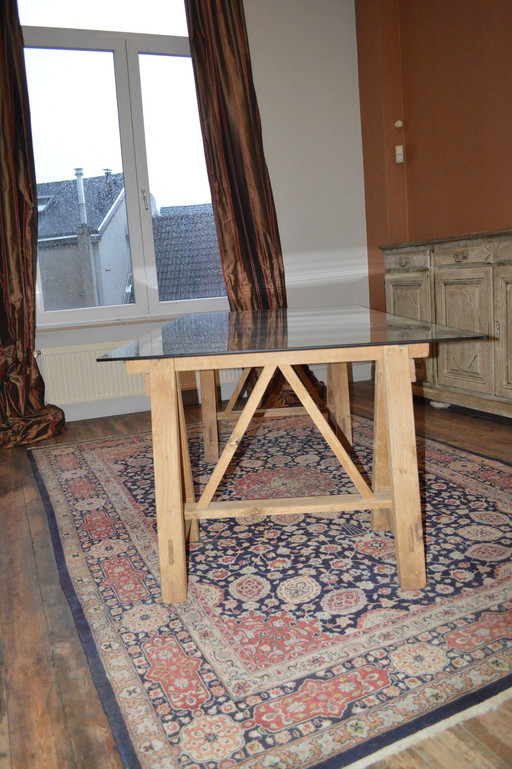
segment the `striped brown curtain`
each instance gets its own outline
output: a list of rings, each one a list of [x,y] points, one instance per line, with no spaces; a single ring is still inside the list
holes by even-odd
[[[253,82],[242,0],[185,0],[191,49],[207,165],[218,234],[221,257],[229,302],[232,310],[280,309],[286,307],[286,295],[282,254],[272,192],[264,154],[259,112]]]
[[[62,431],[64,424],[64,413],[56,407],[44,404],[44,385],[34,358],[35,336],[35,287],[37,240],[37,198],[22,37],[16,0],[1,0],[0,5],[0,289],[0,447],[10,447],[50,437]]]

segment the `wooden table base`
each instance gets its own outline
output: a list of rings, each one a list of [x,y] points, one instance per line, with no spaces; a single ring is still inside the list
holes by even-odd
[[[236,517],[365,509],[372,510],[372,525],[375,530],[391,529],[395,536],[399,585],[404,589],[419,589],[425,586],[426,580],[411,384],[414,358],[428,355],[428,344],[416,344],[273,353],[222,355],[205,358],[186,358],[127,361],[128,372],[148,374],[151,400],[156,502],[162,597],[164,602],[182,603],[187,599],[186,537],[195,540],[198,534],[197,521],[209,518]],[[218,502],[214,500],[217,489],[240,442],[245,434],[272,377],[279,368],[353,483],[354,493],[316,497]],[[205,431],[210,456],[218,457],[217,413],[214,369],[237,367],[237,362],[243,368],[258,367],[260,374],[199,499],[195,500],[180,389],[177,383],[179,371],[200,370],[201,377]],[[373,475],[371,487],[348,454],[345,440],[332,428],[301,378],[299,367],[306,363],[330,363],[330,381],[340,430],[350,430],[348,395],[347,362],[374,360],[376,380]],[[280,408],[283,417],[288,412]]]

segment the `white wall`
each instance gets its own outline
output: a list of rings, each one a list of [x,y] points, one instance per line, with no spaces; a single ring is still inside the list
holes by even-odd
[[[265,153],[274,195],[284,256],[289,306],[337,303],[368,305],[367,260],[355,21],[353,0],[244,0],[244,4],[255,86],[261,115]]]

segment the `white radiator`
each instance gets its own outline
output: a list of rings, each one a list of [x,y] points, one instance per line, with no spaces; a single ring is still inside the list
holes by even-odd
[[[45,383],[47,402],[61,406],[107,400],[112,400],[130,396],[145,395],[144,376],[128,374],[122,361],[104,362],[97,362],[97,358],[126,343],[120,341],[65,347],[43,348],[40,353],[40,361]],[[243,369],[227,369],[219,372],[219,385],[227,385],[237,382]]]
[[[219,371],[219,383],[221,386],[225,384],[229,384],[238,382],[242,374],[243,370],[242,368],[237,368],[235,369],[224,369]]]
[[[82,345],[71,347],[59,347],[42,349],[40,359],[46,390],[46,401],[60,406],[79,403],[89,403],[94,401],[115,399],[128,396],[145,395],[143,375],[130,375],[126,373],[124,363],[120,361],[108,362],[97,362],[97,358],[126,342],[119,341]]]

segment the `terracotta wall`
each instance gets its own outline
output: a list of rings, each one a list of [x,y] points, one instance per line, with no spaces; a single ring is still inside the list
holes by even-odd
[[[384,304],[382,256],[378,245],[512,228],[512,65],[509,50],[512,37],[512,1],[505,0],[356,0],[356,12],[370,281],[371,302],[376,308]],[[406,162],[396,165],[394,147],[403,143]],[[397,120],[403,121],[403,128],[394,127]]]

